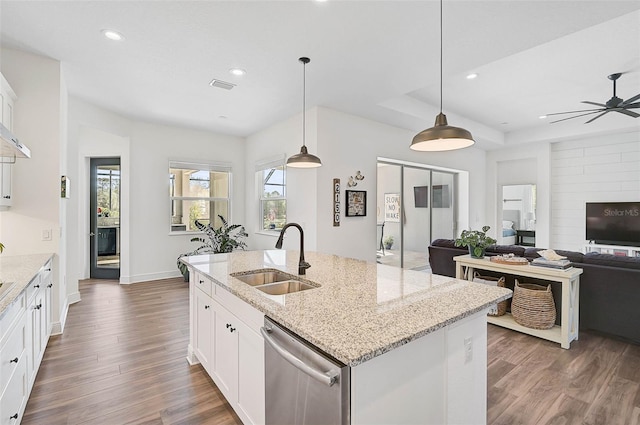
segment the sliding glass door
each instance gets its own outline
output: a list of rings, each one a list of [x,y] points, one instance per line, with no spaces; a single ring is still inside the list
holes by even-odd
[[[419,166],[400,163],[379,161],[377,180],[377,262],[414,270],[429,270],[428,247],[431,241],[438,238],[453,239],[456,231],[455,184],[455,174]]]

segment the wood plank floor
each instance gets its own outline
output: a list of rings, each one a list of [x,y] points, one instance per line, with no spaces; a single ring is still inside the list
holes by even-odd
[[[188,340],[188,287],[181,278],[120,286],[112,281],[83,281],[80,285],[82,301],[70,307],[64,334],[51,337],[23,419],[23,425],[92,424],[118,425],[123,424],[237,424],[241,423],[201,366],[188,366],[185,359]],[[528,424],[640,425],[640,347],[582,331],[570,350],[563,350],[556,344],[489,324],[488,371],[488,424]]]
[[[93,280],[80,282],[81,302],[70,306],[64,334],[50,338],[22,423],[43,425],[70,424],[112,425],[131,424],[242,424],[201,365],[190,367],[186,360],[186,349],[189,337],[188,286],[181,278],[125,285],[113,281]]]

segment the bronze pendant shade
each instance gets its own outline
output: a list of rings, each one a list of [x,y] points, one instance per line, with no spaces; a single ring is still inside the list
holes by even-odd
[[[443,64],[442,9],[442,0],[440,0],[440,112],[436,117],[434,126],[419,133],[413,138],[410,149],[420,151],[443,151],[454,150],[469,147],[475,143],[471,134],[468,130],[461,128],[448,125],[447,118],[442,112],[442,103],[443,71],[442,73]]]
[[[303,144],[299,153],[292,156],[287,160],[287,167],[302,168],[311,168],[320,167],[322,164],[320,158],[312,154],[309,154],[305,143],[306,127],[305,111],[306,97],[306,64],[310,62],[310,59],[306,57],[302,57],[298,59],[303,65],[303,108],[302,112],[303,118]]]

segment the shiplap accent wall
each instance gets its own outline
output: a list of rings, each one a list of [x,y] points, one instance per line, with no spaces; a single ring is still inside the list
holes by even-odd
[[[584,139],[558,142],[551,145],[551,204],[552,208],[551,244],[554,248],[581,251],[586,242],[585,229],[585,202],[614,201],[640,201],[640,131],[619,134],[605,135]]]

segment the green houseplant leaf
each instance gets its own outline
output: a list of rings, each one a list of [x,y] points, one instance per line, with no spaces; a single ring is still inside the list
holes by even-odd
[[[481,230],[462,230],[460,237],[455,240],[455,246],[459,247],[461,246],[470,247],[470,253],[472,256],[480,258],[484,256],[484,252],[486,248],[497,243],[496,239],[490,238],[486,233],[490,228],[490,226],[483,226]]]
[[[195,225],[205,235],[192,238],[190,242],[198,242],[200,245],[193,251],[179,255],[177,261],[177,266],[183,275],[187,280],[188,267],[179,260],[184,256],[195,255],[209,253],[228,253],[238,249],[244,250],[247,246],[244,240],[248,236],[243,225],[230,225],[223,216],[218,215],[222,223],[220,227],[214,228],[209,224],[204,224],[196,220]]]

